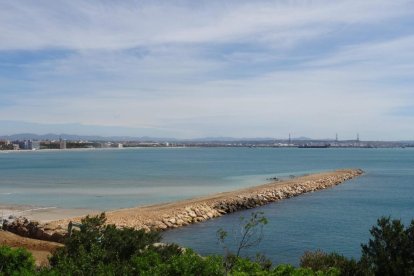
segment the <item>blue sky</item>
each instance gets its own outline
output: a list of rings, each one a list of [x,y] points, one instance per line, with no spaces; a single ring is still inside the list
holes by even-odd
[[[0,134],[11,134],[17,132],[65,132],[65,125],[74,134],[157,136],[188,138],[211,136],[262,137],[309,136],[316,138],[334,137],[336,132],[343,139],[353,138],[360,132],[361,139],[414,140],[414,2],[410,0],[285,1],[5,1],[0,1]],[[9,121],[17,122],[13,128]]]

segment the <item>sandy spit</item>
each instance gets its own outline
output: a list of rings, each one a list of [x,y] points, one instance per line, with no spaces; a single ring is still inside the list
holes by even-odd
[[[160,222],[165,222],[168,228],[173,228],[183,226],[192,223],[209,219],[213,217],[221,216],[224,212],[219,213],[213,210],[213,216],[199,220],[186,221],[185,216],[193,211],[199,210],[203,211],[207,208],[206,214],[211,206],[212,210],[218,205],[224,202],[228,203],[232,201],[265,195],[270,192],[289,191],[294,190],[293,195],[286,197],[296,196],[303,193],[310,192],[331,187],[362,174],[362,170],[356,169],[343,169],[341,170],[313,174],[282,181],[276,181],[262,185],[226,192],[180,201],[117,210],[106,212],[107,223],[116,225],[122,227],[124,226],[137,228],[164,230],[164,226],[160,226]],[[70,221],[80,221],[80,217],[74,217],[74,218],[59,220],[49,223],[50,228],[65,228]],[[183,225],[178,224],[174,222],[173,225],[166,221],[172,219],[184,220]],[[256,205],[262,205],[286,198],[282,198]],[[91,215],[98,214],[93,212]]]

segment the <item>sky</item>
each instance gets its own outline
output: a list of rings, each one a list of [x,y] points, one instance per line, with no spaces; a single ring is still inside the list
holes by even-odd
[[[337,0],[213,1],[110,1],[58,0],[18,1],[0,0],[0,135],[24,132],[44,133],[53,132],[88,135],[119,135],[187,138],[208,137],[287,137],[290,132],[293,137],[334,138],[337,132],[340,139],[353,139],[359,133],[361,140],[414,140],[414,0]]]

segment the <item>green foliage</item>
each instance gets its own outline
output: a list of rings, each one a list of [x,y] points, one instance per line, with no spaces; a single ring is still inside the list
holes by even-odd
[[[300,260],[300,266],[304,268],[309,268],[315,271],[320,271],[327,272],[335,268],[339,269],[342,275],[358,275],[360,270],[357,262],[353,259],[348,259],[342,255],[335,253],[326,253],[320,250],[313,252],[306,251]]]
[[[142,231],[128,228],[118,229],[112,225],[105,225],[105,214],[94,217],[87,217],[83,220],[79,231],[75,231],[66,241],[65,247],[57,250],[51,259],[51,268],[42,271],[42,275],[152,275],[174,276],[183,275],[295,275],[338,275],[330,273],[335,270],[324,272],[314,272],[310,269],[296,268],[289,266],[278,266],[272,270],[270,261],[259,254],[254,261],[232,254],[228,254],[223,257],[216,256],[202,257],[188,249],[183,251],[174,245],[154,246],[154,242],[159,242],[160,238],[159,233],[146,233]],[[249,220],[241,219],[240,243],[237,252],[256,244],[262,239],[261,227],[267,222],[261,213],[253,213]],[[221,235],[224,239],[228,234],[222,230]]]
[[[210,257],[204,258],[196,254],[190,250],[189,250],[184,253],[185,254],[173,256],[169,261],[164,263],[158,267],[159,274],[155,274],[158,275],[209,275],[216,276],[223,275],[224,271],[221,262],[220,258]]]
[[[246,273],[245,275],[253,275],[257,273],[258,272],[266,272],[268,271],[263,271],[263,269],[259,263],[253,262],[250,260],[245,258],[237,257],[233,260],[232,271],[231,269],[232,274],[238,275],[244,275],[242,273]]]
[[[228,236],[228,232],[222,229],[219,229],[216,234],[219,242],[222,246],[224,250],[224,266],[227,272],[231,270],[240,256],[242,250],[253,247],[259,244],[263,238],[263,228],[267,223],[267,219],[263,216],[263,212],[252,212],[250,218],[240,217],[239,224],[233,232],[233,238],[236,244],[236,248],[235,252],[232,252],[226,242]],[[263,269],[271,267],[271,262],[267,260],[260,265]]]
[[[230,275],[235,276],[249,276],[253,275],[258,276],[337,276],[341,274],[338,269],[333,268],[326,271],[315,271],[309,268],[295,268],[294,266],[286,264],[279,265],[272,269],[268,270],[264,270],[256,263],[251,261],[247,259],[239,258],[236,263],[231,272]]]
[[[291,265],[282,264],[274,268],[270,275],[279,276],[336,276],[340,275],[340,273],[338,269],[334,268],[329,269],[325,271],[313,270],[309,268],[296,268]]]
[[[263,216],[263,212],[253,212],[248,220],[242,216],[240,219],[240,233],[238,247],[236,251],[236,256],[239,257],[241,252],[241,250],[255,246],[259,244],[263,238],[263,227],[268,223],[267,219]]]
[[[372,237],[367,244],[362,245],[362,249],[361,266],[370,273],[376,275],[414,275],[414,219],[407,229],[400,220],[391,220],[390,218],[382,217],[377,222],[377,226],[372,227],[370,231]]]
[[[258,255],[255,260],[239,257],[241,250],[257,244],[262,238],[262,228],[268,221],[259,213],[253,213],[249,219],[241,218],[237,252],[233,253],[228,250],[223,257],[217,256],[202,257],[189,249],[184,250],[175,245],[165,245],[155,244],[161,240],[160,233],[154,232],[147,233],[141,230],[136,230],[129,228],[118,229],[113,225],[106,225],[105,215],[84,218],[79,231],[75,231],[65,242],[65,247],[59,249],[55,252],[50,260],[51,266],[38,271],[35,270],[33,258],[25,249],[13,249],[6,247],[0,247],[0,275],[46,275],[50,276],[67,275],[134,275],[155,276],[204,275],[213,276],[224,275],[243,276],[252,275],[263,276],[267,275],[278,276],[292,275],[297,276],[311,275],[318,276],[356,275],[414,275],[414,220],[407,229],[399,220],[392,220],[388,218],[382,218],[378,220],[378,225],[371,228],[372,237],[366,245],[362,245],[362,256],[359,262],[345,257],[336,253],[325,253],[320,251],[310,252],[305,252],[301,259],[301,268],[296,268],[290,265],[280,265],[272,267],[271,262],[262,255]],[[223,244],[228,235],[226,231],[218,230],[218,238]]]
[[[35,269],[34,260],[31,254],[26,250],[22,248],[13,249],[6,246],[0,246],[0,275],[32,275]]]
[[[91,217],[87,217],[82,220],[82,225],[79,231],[74,231],[72,235],[65,240],[65,247],[60,248],[55,252],[50,260],[51,266],[50,272],[66,275],[70,272],[70,275],[117,275],[134,274],[134,267],[129,263],[139,257],[149,254],[148,258],[152,257],[152,253],[156,255],[162,262],[170,258],[170,257],[181,253],[180,249],[175,245],[168,245],[156,247],[153,245],[161,240],[160,233],[154,232],[147,233],[143,230],[137,230],[130,228],[125,228],[119,229],[112,225],[105,225],[106,219],[104,213],[99,216]]]
[[[312,252],[306,252],[301,259],[301,266],[317,270],[326,271],[334,267],[339,269],[342,275],[414,275],[414,219],[407,229],[400,220],[391,220],[390,218],[383,217],[377,220],[377,225],[372,227],[370,231],[372,237],[367,244],[362,244],[362,256],[359,262],[352,259],[348,259],[343,256],[336,253],[332,253],[328,254],[320,251]]]
[[[263,270],[270,270],[271,266],[272,268],[272,263],[270,259],[269,259],[264,255],[260,253],[257,253],[254,261],[260,265]]]

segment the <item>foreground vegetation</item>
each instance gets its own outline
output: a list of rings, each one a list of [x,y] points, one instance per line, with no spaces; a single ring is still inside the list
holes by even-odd
[[[161,235],[156,232],[147,233],[129,228],[118,229],[113,225],[105,225],[105,215],[94,217],[87,217],[82,220],[82,225],[79,231],[75,231],[65,242],[65,246],[57,250],[50,259],[50,266],[39,269],[35,267],[33,257],[25,249],[11,249],[7,247],[0,247],[0,275],[181,275],[414,275],[414,219],[407,228],[398,220],[387,218],[379,218],[377,226],[372,227],[371,232],[372,237],[367,244],[362,245],[362,256],[360,260],[349,259],[336,253],[312,252],[307,252],[302,256],[299,269],[289,265],[279,265],[274,267],[267,259],[262,257],[252,260],[240,257],[240,251],[244,248],[257,244],[261,238],[261,229],[267,221],[261,215],[253,214],[249,220],[242,220],[240,245],[234,253],[226,249],[224,256],[211,256],[203,257],[188,249],[183,249],[175,245],[160,244]],[[227,233],[222,230],[218,231],[220,243],[224,244]]]

